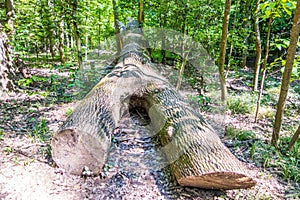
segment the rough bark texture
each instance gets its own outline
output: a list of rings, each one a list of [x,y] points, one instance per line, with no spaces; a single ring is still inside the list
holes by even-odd
[[[227,93],[225,76],[224,69],[226,53],[226,47],[228,31],[228,27],[230,14],[230,8],[231,2],[230,0],[226,0],[225,6],[223,23],[222,32],[222,36],[220,48],[219,67],[220,80],[221,90],[221,97],[222,101],[225,101],[227,97]]]
[[[275,117],[275,121],[272,135],[272,139],[271,141],[272,145],[277,146],[277,145],[279,138],[279,133],[281,128],[283,115],[287,96],[288,92],[291,75],[295,56],[296,53],[297,43],[299,39],[300,23],[300,0],[297,0],[297,4],[292,28],[291,33],[290,40],[290,44],[288,50],[287,58],[285,67],[282,79],[281,88]]]
[[[247,188],[252,186],[256,183],[252,178],[247,176],[247,171],[241,162],[236,159],[222,143],[218,136],[211,127],[176,91],[165,78],[161,77],[149,60],[147,49],[147,43],[142,35],[138,22],[132,21],[127,24],[127,28],[131,31],[123,35],[124,46],[115,69],[104,78],[97,85],[78,106],[52,140],[52,156],[58,165],[73,173],[80,174],[86,165],[94,173],[99,173],[105,161],[110,144],[110,135],[123,116],[127,115],[131,108],[141,107],[146,110],[151,120],[149,128],[161,144],[164,152],[178,181],[182,185],[213,189],[222,189]]]
[[[15,86],[13,82],[14,71],[13,70],[12,60],[10,56],[10,51],[6,34],[2,31],[2,26],[0,23],[0,97],[2,97],[6,96],[8,92],[13,91],[15,88]]]

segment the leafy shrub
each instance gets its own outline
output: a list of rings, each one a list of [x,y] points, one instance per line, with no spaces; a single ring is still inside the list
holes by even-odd
[[[36,139],[43,142],[46,141],[46,140],[49,136],[49,129],[47,123],[47,121],[43,118],[42,117],[41,121],[38,122],[35,126],[33,130],[32,135],[34,138],[35,139]]]
[[[256,165],[261,166],[268,168],[268,167],[276,168],[277,173],[281,176],[287,181],[292,180],[296,182],[300,182],[300,139],[298,139],[292,151],[286,151],[290,138],[288,137],[284,137],[280,139],[280,144],[278,149],[265,142],[261,141],[255,142],[251,148],[250,152],[250,156],[256,164]]]
[[[236,95],[229,96],[227,103],[227,109],[231,111],[234,114],[250,114],[254,113],[256,97],[257,96],[251,93],[243,93],[238,96]]]
[[[241,141],[245,140],[254,139],[255,137],[255,133],[251,132],[253,131],[244,130],[236,128],[229,126],[226,130],[225,135],[236,140],[241,140]]]

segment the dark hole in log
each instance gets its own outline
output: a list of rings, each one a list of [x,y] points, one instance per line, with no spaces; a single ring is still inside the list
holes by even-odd
[[[131,96],[130,100],[129,101],[129,113],[131,118],[137,121],[138,124],[142,126],[146,126],[150,124],[151,120],[148,114],[149,109],[150,105],[148,101],[145,98],[136,96]]]

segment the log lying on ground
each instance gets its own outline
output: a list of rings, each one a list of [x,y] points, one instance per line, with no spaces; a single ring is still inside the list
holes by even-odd
[[[151,121],[151,127],[161,143],[172,170],[179,183],[185,186],[191,186],[210,189],[225,189],[248,188],[254,186],[256,182],[249,176],[245,167],[222,143],[218,136],[200,114],[188,105],[184,100],[154,68],[150,61],[144,39],[138,28],[131,32],[127,32],[123,38],[124,46],[119,61],[114,70],[99,82],[74,111],[51,141],[53,160],[61,167],[74,174],[80,174],[86,165],[94,174],[100,173],[110,146],[111,134],[123,115],[127,114],[132,107],[142,107],[147,111]],[[136,27],[133,22],[127,27]]]
[[[254,186],[256,183],[252,178],[248,176],[247,171],[242,163],[234,157],[227,147],[226,148],[210,125],[204,120],[202,116],[193,109],[180,97],[176,91],[167,87],[161,87],[147,94],[147,100],[156,106],[153,106],[149,114],[152,124],[158,124],[157,119],[165,118],[165,125],[158,134],[160,140],[164,151],[171,165],[171,168],[177,180],[180,185],[197,187],[209,189],[227,189],[248,188]]]

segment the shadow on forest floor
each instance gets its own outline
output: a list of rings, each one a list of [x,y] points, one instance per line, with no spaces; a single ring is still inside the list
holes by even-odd
[[[253,177],[257,180],[258,184],[251,189],[232,190],[226,191],[204,190],[179,186],[172,175],[168,166],[163,168],[157,167],[163,156],[155,150],[156,146],[155,142],[147,136],[147,131],[136,116],[125,118],[123,123],[115,130],[112,148],[102,176],[90,177],[80,177],[67,174],[61,169],[55,167],[53,161],[52,163],[49,143],[54,132],[56,132],[71,110],[76,105],[68,97],[63,95],[69,88],[63,88],[64,91],[51,94],[46,90],[52,85],[47,81],[37,79],[34,85],[27,87],[26,93],[20,93],[15,96],[1,101],[0,108],[0,161],[1,165],[0,174],[0,199],[39,199],[41,195],[47,199],[128,199],[132,198],[139,199],[143,198],[166,199],[264,199],[293,199],[300,192],[296,190],[297,184],[288,183],[273,173],[274,169],[257,168],[246,153],[250,149],[245,145],[235,149],[231,139],[224,137],[223,141],[239,159],[245,162]],[[270,122],[261,120],[261,123],[249,127],[252,119],[248,116],[233,115],[226,118],[225,126],[245,127],[245,126],[260,132],[269,131],[270,127]],[[50,77],[48,72],[36,70],[36,75],[40,77]],[[220,135],[224,135],[223,125],[213,125]],[[60,77],[63,82],[68,83],[69,76],[63,73]],[[203,113],[207,119],[213,123],[213,117],[208,113]]]

